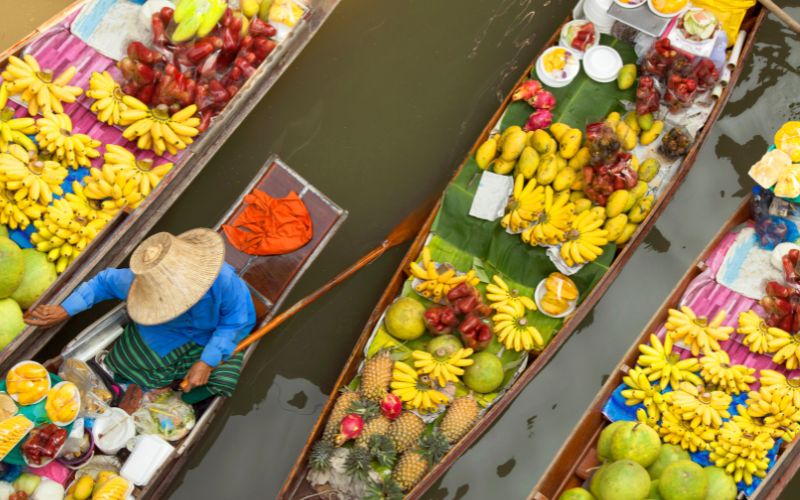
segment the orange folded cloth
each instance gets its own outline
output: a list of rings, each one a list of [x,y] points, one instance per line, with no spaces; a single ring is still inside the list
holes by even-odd
[[[286,197],[278,200],[259,190],[255,190],[243,199],[247,206],[231,225],[223,225],[223,230],[233,246],[241,251],[251,255],[275,255],[288,253],[303,247],[312,237],[312,223],[306,206],[294,191]]]

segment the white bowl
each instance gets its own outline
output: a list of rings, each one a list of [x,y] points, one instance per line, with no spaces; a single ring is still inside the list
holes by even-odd
[[[620,0],[614,0],[614,3],[623,8],[630,9],[638,7],[646,3],[646,0],[633,0],[632,2],[626,3]]]
[[[120,408],[112,408],[107,414],[96,419],[92,430],[95,446],[102,452],[107,455],[113,455],[123,448],[130,439],[135,436],[136,432],[133,418]]]
[[[589,49],[584,56],[583,63],[583,67],[588,76],[597,82],[606,83],[614,81],[617,77],[623,65],[622,58],[616,50],[607,46],[599,45]]]
[[[563,26],[561,32],[559,40],[559,45],[569,49],[580,59],[584,56],[584,51],[577,49],[569,44],[566,38],[566,35],[569,27],[576,25],[583,25],[591,22],[594,28],[595,38],[594,42],[589,47],[589,49],[599,44],[600,35],[595,24],[588,20],[573,20]]]
[[[546,293],[546,278],[541,280],[537,286],[534,295],[534,300],[539,311],[546,316],[554,318],[563,318],[568,316],[573,313],[577,306],[577,300],[569,301],[569,306],[563,313],[556,315],[549,314],[544,311],[541,306],[541,301]]]

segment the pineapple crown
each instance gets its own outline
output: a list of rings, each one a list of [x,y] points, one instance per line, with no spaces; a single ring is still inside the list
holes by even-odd
[[[346,459],[344,465],[347,475],[354,476],[364,481],[368,477],[368,473],[371,467],[371,454],[367,449],[359,446],[353,446],[349,451]]]
[[[450,445],[444,435],[437,429],[434,430],[422,436],[417,451],[419,453],[431,464],[439,462],[449,449]]]
[[[387,467],[393,467],[397,458],[397,452],[393,441],[388,436],[376,434],[371,436],[368,443],[368,449],[372,457],[380,464]]]
[[[404,496],[402,489],[395,481],[390,478],[386,478],[383,482],[370,481],[363,500],[402,500]]]
[[[309,459],[309,464],[313,470],[321,472],[329,470],[331,465],[330,461],[336,448],[331,443],[321,440],[315,443],[312,449]]]
[[[359,399],[352,402],[347,413],[352,413],[360,415],[364,419],[365,423],[380,414],[380,406],[378,403],[365,399]]]

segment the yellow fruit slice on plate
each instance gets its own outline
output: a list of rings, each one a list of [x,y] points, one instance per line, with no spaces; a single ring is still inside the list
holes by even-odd
[[[774,141],[777,148],[788,154],[791,158],[791,162],[800,162],[800,121],[791,121],[784,124],[776,133],[774,137]]]
[[[794,164],[783,170],[775,186],[774,192],[776,196],[787,198],[794,198],[800,195],[800,164]]]
[[[791,159],[788,154],[781,150],[776,149],[766,153],[763,157],[750,168],[749,173],[750,177],[760,185],[765,188],[769,188],[776,184],[783,170],[791,166]]]

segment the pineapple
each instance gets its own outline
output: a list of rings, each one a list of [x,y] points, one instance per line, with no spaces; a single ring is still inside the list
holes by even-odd
[[[404,452],[416,445],[425,427],[423,420],[413,413],[409,412],[403,412],[392,424],[389,432],[389,436],[393,441],[398,453]]]
[[[435,430],[431,433],[423,436],[417,448],[404,452],[392,472],[392,479],[405,491],[411,489],[421,480],[432,464],[438,462],[448,450],[449,445],[443,435],[439,432]]]
[[[442,433],[449,443],[454,443],[464,436],[474,424],[480,409],[476,401],[470,396],[466,396],[455,399],[446,412],[441,422],[440,429]]]
[[[356,440],[355,445],[357,446],[366,447],[370,441],[370,438],[374,435],[384,435],[388,433],[391,425],[391,423],[388,418],[384,417],[382,414],[366,422],[363,430]]]
[[[395,465],[397,457],[396,449],[392,440],[385,435],[375,434],[370,439],[368,442],[368,449],[373,459],[382,465],[390,468]]]
[[[346,390],[340,395],[335,404],[325,428],[323,435],[323,440],[332,444],[335,443],[335,438],[338,434],[341,421],[349,412],[351,405],[359,399],[358,392]]]
[[[364,366],[361,381],[361,393],[363,397],[371,401],[379,402],[384,398],[390,383],[392,376],[393,362],[388,351],[381,351],[373,357],[367,360]]]
[[[330,469],[331,465],[331,458],[336,448],[330,443],[321,439],[315,443],[312,449],[309,459],[309,464],[312,469],[319,472],[324,472]]]
[[[395,481],[390,478],[386,478],[382,483],[380,482],[370,481],[363,500],[402,500],[404,496],[402,491]]]
[[[368,477],[368,473],[371,468],[371,455],[367,449],[359,446],[353,446],[349,451],[344,464],[345,471],[348,476],[355,477],[359,479],[364,480]]]

